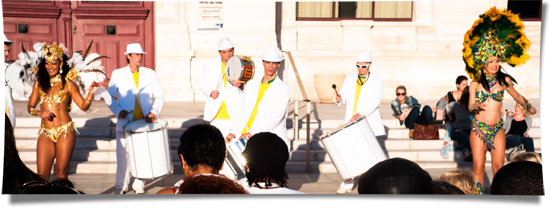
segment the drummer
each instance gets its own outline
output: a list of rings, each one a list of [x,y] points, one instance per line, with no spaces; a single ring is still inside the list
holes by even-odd
[[[380,101],[381,103],[383,82],[380,78],[371,74],[370,67],[372,64],[372,60],[371,53],[367,51],[362,51],[355,57],[357,72],[345,78],[344,82],[338,93],[333,100],[339,107],[342,103],[346,104],[345,122],[353,122],[365,116],[369,125],[377,138],[384,137],[385,135],[385,131],[380,114],[379,107]],[[344,194],[352,191],[354,185],[354,181],[352,178],[341,183],[340,187],[337,191],[338,194]]]
[[[225,71],[227,61],[234,55],[234,45],[228,37],[223,37],[218,40],[218,50],[219,56],[207,60],[204,66],[203,73],[200,82],[200,88],[202,93],[208,97],[207,101],[205,103],[203,119],[209,122],[220,130],[225,138],[226,137],[235,119],[240,114],[244,94],[241,89],[245,85],[241,81],[228,79],[226,76]]]
[[[117,166],[115,188],[116,194],[125,194],[128,190],[128,185],[130,181],[130,176],[127,159],[125,152],[126,141],[123,127],[129,122],[141,119],[145,119],[148,122],[156,122],[163,105],[163,94],[155,72],[151,69],[142,67],[142,61],[145,53],[139,43],[132,43],[127,45],[125,54],[128,64],[127,66],[113,71],[108,87],[108,91],[111,96],[113,101],[109,106],[110,110],[117,116],[116,136],[117,142],[116,154],[117,160]],[[144,194],[144,182],[136,178],[132,186],[136,194]]]
[[[263,61],[264,73],[263,77],[250,80],[247,84],[244,96],[244,104],[243,113],[234,123],[229,134],[225,139],[229,141],[239,135],[238,139],[245,137],[249,138],[253,135],[260,132],[270,132],[276,134],[289,146],[286,129],[286,114],[290,97],[290,91],[286,84],[277,77],[277,70],[283,60],[279,48],[267,48],[261,57]]]
[[[16,122],[15,115],[15,108],[13,102],[12,94],[11,89],[7,84],[7,82],[6,81],[5,88],[5,104],[6,102],[5,112],[8,117],[9,118],[13,128],[14,126],[15,128],[15,120]],[[6,70],[9,64],[8,61],[7,63],[10,53],[10,47],[13,42],[9,40],[5,34],[4,35],[4,54],[5,60],[4,58]]]

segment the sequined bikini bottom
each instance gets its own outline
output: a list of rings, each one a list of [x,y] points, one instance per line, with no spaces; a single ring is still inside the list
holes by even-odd
[[[77,130],[74,124],[74,121],[71,121],[67,123],[63,122],[60,126],[57,127],[47,128],[43,125],[42,124],[39,130],[39,135],[44,134],[45,134],[47,138],[48,138],[54,142],[57,142],[58,138],[64,133],[65,138],[66,137],[69,130],[72,130],[77,131]]]
[[[495,127],[491,127],[487,124],[483,122],[481,122],[477,120],[472,116],[471,118],[473,131],[476,133],[485,144],[488,151],[490,151],[495,148],[493,145],[493,141],[496,135],[503,126],[503,124],[504,124],[502,119],[493,126]]]

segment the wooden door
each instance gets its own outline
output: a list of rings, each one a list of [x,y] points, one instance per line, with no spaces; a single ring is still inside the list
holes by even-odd
[[[72,4],[73,13],[72,17],[73,21],[73,49],[76,51],[85,51],[89,44],[92,43],[90,52],[95,52],[101,55],[108,56],[110,59],[103,59],[102,62],[107,75],[109,78],[114,70],[126,66],[127,62],[124,53],[126,50],[126,45],[130,43],[140,43],[147,54],[144,57],[143,66],[154,69],[154,36],[152,9],[153,9],[153,2],[89,2],[83,1]],[[102,83],[106,88],[109,81],[108,79]]]
[[[89,44],[93,41],[90,52],[110,57],[110,59],[103,59],[102,64],[109,78],[113,70],[126,66],[127,62],[124,54],[127,44],[139,42],[147,53],[144,57],[143,66],[154,69],[154,59],[155,55],[154,46],[154,27],[153,14],[154,2],[147,2],[131,1],[125,2],[103,1],[40,1],[18,0],[2,0],[5,35],[15,43],[11,46],[11,53],[8,60],[16,60],[18,55],[22,50],[22,45],[27,50],[32,50],[32,45],[37,42],[53,42],[62,43],[68,48],[70,55],[76,51],[85,51]],[[107,88],[109,79],[102,83]]]

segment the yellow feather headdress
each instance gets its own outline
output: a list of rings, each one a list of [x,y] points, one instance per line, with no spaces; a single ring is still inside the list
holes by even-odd
[[[471,29],[467,31],[464,37],[463,47],[463,60],[466,65],[466,71],[472,79],[476,80],[481,74],[481,70],[483,70],[488,57],[498,57],[500,62],[505,62],[514,67],[525,63],[531,57],[526,53],[531,43],[523,33],[524,25],[520,20],[518,15],[514,14],[510,11],[504,10],[499,10],[493,7],[480,16],[480,18],[474,22]]]

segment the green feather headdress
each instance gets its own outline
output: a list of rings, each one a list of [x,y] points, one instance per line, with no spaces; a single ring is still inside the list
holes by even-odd
[[[495,6],[483,14],[475,21],[470,30],[468,30],[464,37],[463,47],[463,60],[466,65],[466,71],[469,75],[471,79],[476,80],[481,74],[481,70],[483,70],[486,63],[487,58],[492,57],[498,57],[500,62],[507,62],[510,66],[514,67],[525,63],[530,57],[526,52],[531,44],[523,32],[524,26],[520,20],[518,15],[512,13],[506,10],[499,10]]]

